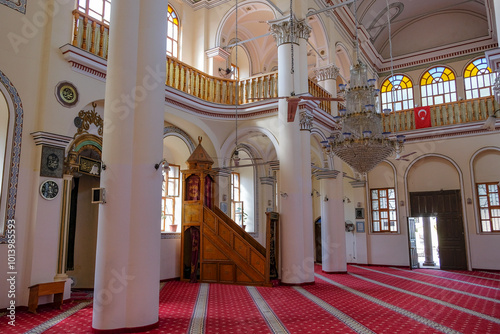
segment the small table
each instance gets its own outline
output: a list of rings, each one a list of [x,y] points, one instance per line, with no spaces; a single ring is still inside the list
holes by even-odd
[[[38,300],[39,296],[51,295],[54,294],[54,305],[60,309],[62,309],[65,281],[59,281],[55,282],[41,283],[29,287],[30,291],[29,296],[28,311],[32,313],[37,314],[36,310],[38,306]]]

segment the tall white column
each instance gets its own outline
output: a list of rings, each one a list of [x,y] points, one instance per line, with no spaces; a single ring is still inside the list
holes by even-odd
[[[297,114],[293,122],[287,122],[287,116],[288,104],[286,100],[280,100],[278,107],[279,134],[280,146],[279,156],[280,162],[280,188],[281,200],[280,204],[282,252],[282,282],[289,284],[300,284],[314,281],[314,258],[312,212],[312,200],[304,201],[304,193],[310,194],[311,190],[310,162],[310,151],[306,152],[309,160],[304,158],[306,144],[301,143],[301,137],[299,129],[299,118]],[[301,61],[305,45],[301,40],[307,41],[311,30],[304,20],[294,20],[294,35],[292,36],[289,28],[290,18],[271,21],[271,31],[278,44],[278,95],[283,96],[290,96],[291,92],[302,93],[301,89],[307,86],[307,77],[303,68],[307,66],[307,62]],[[310,177],[305,181],[304,173],[308,167]],[[304,219],[307,212],[311,213],[308,219]],[[310,238],[311,248],[305,238]],[[292,74],[292,63],[294,70]]]
[[[124,329],[138,331],[147,330],[158,326],[160,248],[161,172],[153,167],[162,159],[162,147],[164,104],[166,33],[167,0],[120,0],[113,3],[111,14],[113,28],[110,32],[110,38],[104,114],[104,127],[102,160],[108,166],[101,176],[101,185],[106,191],[106,203],[100,206],[98,228],[93,319],[93,330],[99,331]]]
[[[338,163],[336,167],[340,166],[340,171],[325,172],[317,173],[316,176],[320,182],[321,206],[321,228],[322,250],[322,271],[330,273],[343,273],[347,271],[346,248],[345,223],[343,196],[343,180],[341,170],[341,162],[337,157]]]
[[[311,194],[312,190],[311,159],[311,132],[313,117],[308,111],[304,110],[299,113],[301,150],[302,163],[302,176],[301,180],[303,184],[302,199],[302,215],[304,232],[303,236],[304,250],[304,254],[306,257],[305,266],[307,266],[306,277],[305,275],[306,282],[310,282],[314,281],[314,255],[315,251],[314,226],[313,207]]]
[[[320,68],[315,71],[316,78],[319,85],[320,85],[335,98],[337,97],[337,87],[336,80],[340,72],[339,68],[333,64]],[[338,101],[331,101],[331,107],[332,115],[334,116],[338,115]]]

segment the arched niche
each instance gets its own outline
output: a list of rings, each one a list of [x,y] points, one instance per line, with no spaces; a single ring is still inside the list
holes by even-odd
[[[394,166],[387,161],[383,161],[377,165],[374,169],[369,172],[368,175],[369,185],[371,189],[380,188],[392,188],[392,187],[396,188],[396,172]]]
[[[409,169],[407,177],[408,192],[436,191],[454,189],[459,189],[461,188],[459,171],[458,171],[456,166],[449,160],[439,156],[428,156],[418,160]]]
[[[0,95],[3,111],[3,119],[8,119],[4,140],[3,164],[0,167],[2,170],[2,177],[0,181],[0,242],[6,242],[5,233],[6,222],[10,220],[14,221],[15,217],[16,209],[17,190],[19,177],[19,168],[21,152],[22,136],[24,112],[22,102],[17,90],[11,81],[5,75],[1,70],[0,73]]]
[[[477,153],[474,157],[472,161],[473,174],[474,178],[474,183],[496,182],[500,181],[500,177],[498,171],[498,166],[500,166],[500,148],[490,148],[481,151]]]

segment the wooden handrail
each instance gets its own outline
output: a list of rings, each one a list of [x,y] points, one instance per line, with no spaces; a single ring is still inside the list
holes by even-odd
[[[237,89],[239,98],[238,104],[243,104],[251,102],[251,98],[270,98],[278,96],[278,75],[277,71],[254,76],[238,81],[209,75],[173,57],[166,57],[167,80],[165,84],[169,86],[206,101],[228,105],[235,105],[235,100]],[[498,104],[492,96],[488,97],[430,106],[432,127],[453,125],[486,120],[490,113],[498,109]],[[109,36],[109,26],[102,22],[76,9],[72,13],[74,20],[72,40],[72,45],[85,50],[103,58],[107,58],[107,51]],[[414,130],[415,126],[413,109],[394,112],[388,115],[382,115],[384,131],[392,132]],[[308,91],[312,96],[321,97],[329,97],[333,96],[316,83],[309,79],[308,84]],[[321,101],[319,107],[328,114],[332,114],[332,103],[327,101]]]
[[[485,97],[442,104],[434,105],[430,106],[431,118],[431,127],[447,126],[451,125],[468,123],[470,122],[485,121],[493,111],[498,109],[500,105],[496,101],[493,96]],[[414,109],[409,109],[390,113],[389,115],[382,115],[382,119],[384,131],[393,132],[415,130]]]
[[[217,207],[215,205],[213,211],[217,216],[217,217],[224,221],[228,226],[230,226],[233,231],[239,235],[253,247],[262,255],[266,258],[266,248],[263,246],[252,237],[242,228],[221,210]],[[209,208],[205,207],[205,208],[210,210]]]
[[[101,21],[94,18],[76,9],[72,11],[72,13],[74,19],[73,32],[72,45],[78,47],[98,56],[105,58],[107,58],[107,49],[109,38],[109,26]]]

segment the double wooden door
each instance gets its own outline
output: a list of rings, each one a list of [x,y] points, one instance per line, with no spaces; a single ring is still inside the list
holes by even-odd
[[[444,190],[435,192],[416,192],[410,193],[410,216],[415,217],[426,217],[435,216],[437,221],[437,232],[438,236],[440,265],[441,269],[467,270],[467,260],[465,242],[465,235],[461,202],[460,190]],[[412,225],[409,220],[410,254],[410,260],[414,268],[414,257],[411,256]]]

